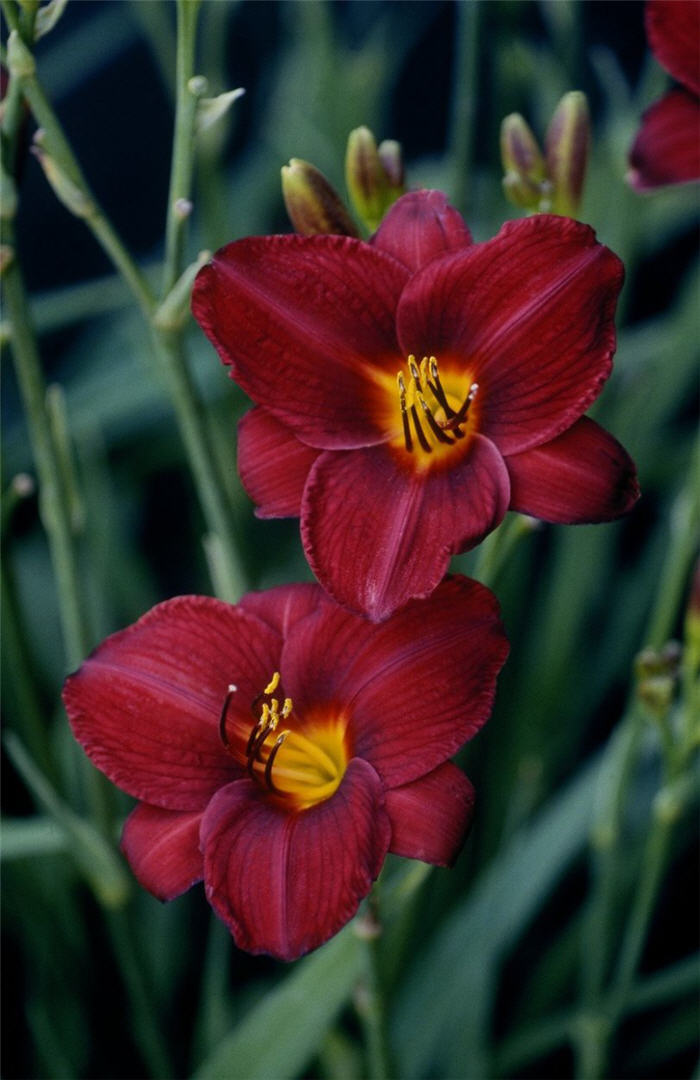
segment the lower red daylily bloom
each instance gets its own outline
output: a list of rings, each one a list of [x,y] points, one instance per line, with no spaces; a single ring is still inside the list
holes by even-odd
[[[159,899],[170,900],[203,878],[208,900],[242,949],[290,960],[325,942],[355,914],[389,852],[447,866],[458,854],[471,820],[474,796],[470,782],[449,759],[482,726],[491,711],[497,675],[509,651],[493,593],[476,582],[457,576],[445,580],[429,600],[411,602],[393,619],[376,626],[336,606],[317,585],[290,585],[247,596],[235,606],[207,597],[181,597],[158,605],[132,626],[106,640],[66,682],[63,697],[74,734],[92,760],[119,787],[142,801],[125,823],[122,847],[139,882]]]
[[[641,126],[630,152],[629,182],[637,191],[649,191],[661,186],[684,183],[700,179],[700,0],[649,0],[645,9],[645,21],[648,41],[657,60],[680,85],[673,89],[644,113]]]
[[[428,595],[445,574],[451,556],[472,547],[500,523],[508,507],[556,523],[607,521],[627,511],[639,496],[634,465],[616,440],[583,414],[597,396],[610,371],[615,342],[614,311],[623,276],[623,266],[586,225],[561,217],[542,215],[507,223],[493,240],[473,245],[467,226],[441,193],[422,191],[399,198],[369,244],[349,237],[288,235],[244,239],[222,249],[196,277],[192,311],[243,389],[258,404],[240,424],[238,464],[243,483],[263,516],[300,515],[305,554],[319,582],[342,605],[380,621],[412,597]]]

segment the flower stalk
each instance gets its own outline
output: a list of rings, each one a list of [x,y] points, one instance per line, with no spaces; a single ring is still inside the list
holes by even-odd
[[[226,568],[224,599],[235,600],[242,590],[242,573],[235,530],[231,519],[225,490],[201,402],[188,367],[181,335],[170,326],[157,325],[170,310],[173,290],[179,299],[178,281],[184,236],[183,206],[187,204],[193,165],[193,130],[198,98],[186,87],[191,80],[197,14],[200,0],[181,0],[179,10],[179,35],[185,40],[178,45],[178,87],[175,141],[162,298],[159,304],[150,284],[127,251],[93,195],[34,70],[32,56],[16,30],[10,36],[10,70],[21,85],[23,93],[41,129],[40,152],[45,173],[62,201],[79,202],[80,214],[129,287],[151,331],[153,347],[168,388],[209,532],[217,536]],[[75,666],[86,651],[83,647],[71,666]]]

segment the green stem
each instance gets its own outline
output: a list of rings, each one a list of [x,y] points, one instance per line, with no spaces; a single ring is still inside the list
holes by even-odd
[[[38,475],[42,518],[47,535],[59,598],[59,608],[67,665],[70,670],[79,664],[91,645],[82,592],[82,587],[70,518],[69,500],[61,479],[56,449],[53,445],[46,403],[46,392],[37,345],[32,329],[21,271],[16,256],[4,272],[4,291],[6,311],[10,326],[10,337],[16,372]],[[13,222],[6,222],[6,242],[15,249]]]
[[[390,1067],[383,994],[378,969],[378,938],[370,934],[363,939],[365,954],[365,978],[358,991],[357,1007],[364,1033],[367,1062],[367,1072],[368,1080],[388,1080],[393,1074]]]
[[[697,555],[697,538],[700,525],[700,438],[696,444],[689,482],[676,499],[671,510],[669,553],[663,568],[654,606],[649,621],[644,643],[654,648],[661,648],[673,634],[679,608],[682,602],[693,562]]]
[[[238,543],[223,483],[200,399],[189,371],[182,342],[176,332],[154,328],[153,321],[158,305],[149,283],[134,263],[94,199],[57,119],[33,71],[31,55],[25,50],[23,55],[15,54],[15,70],[19,72],[25,97],[44,132],[42,146],[60,168],[86,208],[81,215],[129,286],[151,331],[155,351],[162,368],[176,414],[209,532],[218,537],[226,568],[225,599],[234,600],[240,596],[243,578],[238,555]],[[185,42],[178,46],[178,67],[181,89],[176,126],[172,190],[189,191],[192,166],[192,133],[195,99],[187,88],[187,72],[191,69],[196,21],[200,0],[179,0],[179,31]],[[171,200],[169,211],[169,238],[166,256],[166,284],[176,280],[182,240],[181,222]]]
[[[161,298],[165,298],[174,285],[182,269],[182,257],[188,212],[185,208],[188,204],[191,191],[195,149],[194,130],[197,106],[197,95],[192,92],[189,84],[194,74],[194,64],[197,23],[201,0],[177,0],[176,110],[166,228],[165,262]]]
[[[86,223],[107,255],[124,278],[144,315],[149,319],[155,307],[155,298],[147,280],[134,262],[92,193],[73,154],[60,125],[36,76],[32,74],[21,76],[22,91],[38,124],[44,133],[42,145],[70,180],[84,196],[87,208],[84,215]]]
[[[177,334],[153,331],[154,348],[165,377],[209,531],[218,538],[223,557],[220,561],[223,580],[218,585],[221,598],[233,602],[240,597],[245,578],[238,552],[238,541],[202,405],[187,364],[182,341]]]
[[[175,1075],[167,1046],[158,1023],[156,1010],[150,990],[146,983],[129,913],[125,909],[105,911],[106,918],[115,956],[128,991],[132,1012],[133,1031],[152,1077],[167,1080]]]
[[[530,534],[539,526],[533,519],[520,514],[512,514],[507,517],[498,528],[487,537],[479,547],[476,562],[472,576],[482,583],[494,588],[496,583],[521,539]]]
[[[477,95],[479,21],[480,13],[478,0],[461,0],[456,6],[456,55],[454,72],[449,141],[452,176],[452,201],[463,212],[467,212],[472,180],[471,175]]]

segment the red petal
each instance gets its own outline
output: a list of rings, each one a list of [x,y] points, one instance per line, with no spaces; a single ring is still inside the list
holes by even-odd
[[[414,272],[435,257],[449,251],[466,247],[472,243],[472,237],[461,215],[450,206],[445,195],[432,189],[405,194],[390,209],[379,228],[368,242],[393,256]]]
[[[497,675],[507,656],[508,645],[499,617],[498,603],[489,589],[459,575],[445,579],[427,599],[411,601],[386,622],[374,625],[329,603],[313,617],[297,624],[294,636],[286,642],[281,661],[284,686],[301,715],[311,705],[342,709],[350,719],[349,733],[354,754],[371,762],[388,787],[400,786],[428,773],[451,757],[482,726],[491,711]]]
[[[202,812],[187,813],[165,810],[142,802],[128,817],[123,830],[121,846],[134,874],[141,885],[160,900],[169,901],[184,892],[203,878],[203,857],[200,850],[199,837]]]
[[[390,257],[360,241],[346,237],[324,235],[308,236],[287,235],[244,239],[221,249],[196,277],[192,305],[195,316],[244,391],[312,446],[344,448],[378,442],[381,435],[371,417],[367,402],[376,389],[370,377],[372,365],[397,370],[398,362],[394,320],[396,304],[409,272]]]
[[[502,453],[515,453],[549,440],[573,424],[597,396],[610,371],[615,344],[614,311],[623,276],[622,262],[596,239],[590,227],[559,216],[537,215],[506,224],[495,239],[431,263],[408,283],[400,302],[396,319],[403,354],[458,356],[465,366],[465,382],[475,380],[480,385],[476,400],[479,430],[494,441]]]
[[[253,953],[266,953],[283,960],[292,960],[325,942],[351,919],[380,871],[392,834],[384,806],[382,786],[374,771],[365,761],[350,761],[341,785],[333,797],[301,813],[289,813],[275,804],[250,780],[233,783],[217,794],[207,810],[202,825],[206,894],[214,909],[231,930],[239,947]]]
[[[264,409],[257,407],[246,413],[238,425],[238,468],[243,485],[256,506],[256,516],[264,518],[300,516],[303,490],[311,467],[320,452],[305,445],[285,426]]]
[[[610,434],[589,418],[583,417],[572,428],[549,443],[506,458],[511,481],[511,508],[547,521],[567,524],[609,521],[629,511],[639,497],[639,490],[634,463],[621,445]]]
[[[259,592],[252,592],[245,595],[239,603],[238,607],[254,615],[265,622],[283,638],[288,637],[297,621],[316,611],[319,607],[329,603],[322,589],[314,582],[279,586]]]
[[[671,3],[666,0],[648,0],[645,11],[645,24],[650,45],[658,61],[674,78],[699,95],[700,87],[700,5],[697,0],[675,0]],[[696,129],[695,137],[697,143],[698,133]]]
[[[681,88],[672,91],[644,112],[640,129],[630,152],[630,169],[628,180],[636,191],[648,191],[664,185],[684,183],[700,179],[700,99]]]
[[[476,435],[468,456],[450,469],[419,473],[405,471],[386,447],[324,454],[317,460],[309,476],[302,505],[302,539],[309,564],[325,589],[340,603],[377,621],[386,618],[411,597],[428,595],[444,575],[451,555],[474,545],[501,522],[509,503],[509,480],[502,457],[490,441]]]
[[[474,790],[468,778],[450,761],[430,773],[404,786],[386,791],[386,804],[392,827],[391,853],[442,866],[450,866],[456,858],[468,833],[473,815],[475,796]]]
[[[65,683],[64,701],[75,735],[95,765],[120,787],[140,799],[171,810],[202,810],[217,788],[231,781],[240,771],[219,740],[219,715],[230,682],[239,686],[239,706],[248,716],[249,706],[278,666],[281,640],[271,628],[247,612],[209,597],[179,597],[156,606],[134,625],[108,638]]]

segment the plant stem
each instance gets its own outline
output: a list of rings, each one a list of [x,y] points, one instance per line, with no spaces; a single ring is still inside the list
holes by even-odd
[[[392,1073],[389,1064],[389,1056],[383,995],[378,969],[378,939],[370,935],[363,938],[365,954],[365,979],[359,990],[358,1011],[364,1031],[368,1073],[368,1080],[390,1080]]]
[[[32,329],[21,270],[15,256],[4,272],[4,295],[15,367],[39,481],[39,490],[42,518],[47,534],[58,593],[60,613],[67,667],[71,670],[80,663],[91,644],[86,618],[82,588],[71,525],[68,497],[62,482],[46,407],[46,392],[37,345]],[[6,222],[6,242],[14,250],[14,230],[12,222]]]
[[[197,106],[197,96],[188,85],[194,74],[194,64],[197,22],[201,0],[177,0],[176,108],[170,181],[167,212],[165,257],[161,299],[165,298],[174,285],[182,269],[182,256],[184,247],[185,227],[189,212],[186,208],[190,198],[194,161],[194,128]]]
[[[452,202],[463,212],[467,212],[470,193],[477,94],[479,21],[480,15],[478,0],[459,0],[455,8],[456,26],[455,60],[449,137],[450,157],[452,173]]]
[[[241,595],[243,578],[236,535],[204,411],[188,367],[181,337],[175,331],[154,327],[153,320],[158,304],[148,281],[133,261],[104,215],[91,192],[47,98],[34,73],[21,72],[22,91],[45,134],[41,145],[63,171],[87,208],[81,215],[128,285],[150,330],[155,351],[169,391],[209,532],[218,537],[226,568],[224,598],[233,602]],[[193,127],[196,99],[187,88],[194,50],[196,18],[200,0],[179,0],[179,36],[186,40],[178,46],[179,88],[171,191],[177,191],[177,198],[184,198],[190,186],[193,157]],[[182,220],[170,200],[165,285],[177,279],[182,245]]]

